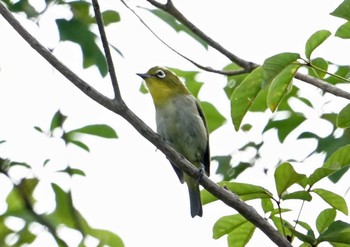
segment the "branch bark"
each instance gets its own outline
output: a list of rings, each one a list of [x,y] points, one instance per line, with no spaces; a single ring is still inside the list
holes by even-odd
[[[201,176],[200,184],[211,193],[229,206],[237,210],[243,216],[250,221],[266,234],[277,246],[288,247],[293,246],[281,234],[256,212],[256,210],[242,201],[235,195],[231,192],[221,187],[215,183],[206,176],[198,172],[198,169],[194,167],[191,163],[173,149],[157,134],[150,128],[127,107],[123,100],[117,98],[114,100],[107,97],[100,93],[79,77],[67,67],[58,60],[49,50],[44,47],[30,34],[22,26],[4,6],[0,1],[0,13],[17,32],[28,43],[46,60],[56,69],[61,73],[79,89],[93,100],[115,113],[121,116],[127,121],[143,136],[165,154],[167,158],[175,164],[183,171],[187,174],[196,179]]]
[[[154,0],[146,0],[154,6],[166,12],[171,15],[180,22],[188,28],[195,34],[202,39],[207,42],[210,46],[218,51],[225,56],[231,61],[242,67],[244,72],[249,72],[260,65],[253,62],[247,61],[237,56],[222,46],[217,42],[207,35],[190,21],[176,8],[171,0],[168,0],[165,5]],[[321,89],[324,91],[343,98],[350,99],[350,93],[343,90],[331,84],[325,82],[321,80],[298,72],[295,76],[295,78],[305,82]]]

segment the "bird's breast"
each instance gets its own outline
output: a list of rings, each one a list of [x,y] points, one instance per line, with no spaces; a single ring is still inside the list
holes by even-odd
[[[207,138],[207,132],[203,121],[198,112],[195,99],[190,95],[181,95],[170,100],[165,104],[160,107],[156,107],[156,114],[157,132],[179,152],[192,162],[197,161],[198,157],[201,157],[206,148]]]

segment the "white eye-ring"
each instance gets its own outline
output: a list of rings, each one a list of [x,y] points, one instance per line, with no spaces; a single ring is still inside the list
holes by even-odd
[[[156,71],[156,76],[161,79],[165,78],[166,75],[164,71],[163,70],[160,70]]]

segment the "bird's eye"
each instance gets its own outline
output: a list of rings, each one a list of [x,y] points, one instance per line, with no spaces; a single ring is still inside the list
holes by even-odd
[[[166,77],[164,76],[166,76],[164,71],[163,70],[159,70],[156,72],[156,76],[161,79],[164,78]]]

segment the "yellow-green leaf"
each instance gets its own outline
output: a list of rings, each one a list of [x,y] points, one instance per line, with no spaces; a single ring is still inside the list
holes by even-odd
[[[339,113],[337,117],[337,123],[336,121],[337,127],[344,128],[349,128],[350,126],[350,104],[349,104],[343,108]]]
[[[275,183],[277,192],[279,197],[281,198],[283,193],[292,185],[301,181],[301,180],[306,178],[305,174],[300,174],[296,172],[291,164],[287,163],[283,163],[276,168],[274,176],[275,178]]]
[[[273,79],[269,88],[268,94],[267,97],[267,103],[271,111],[274,112],[277,108],[280,103],[286,95],[287,95],[291,88],[292,79],[299,68],[301,64],[297,64],[295,65],[290,65],[288,66],[284,69]]]
[[[348,208],[346,202],[343,197],[342,197],[335,193],[324,189],[318,188],[316,189],[314,189],[310,192],[313,192],[320,196],[321,198],[331,206],[336,209],[345,214],[348,215]]]
[[[311,35],[311,36],[307,41],[305,47],[305,55],[307,59],[310,59],[312,52],[328,38],[331,34],[331,32],[327,30],[320,30]]]
[[[244,117],[247,112],[254,101],[256,97],[261,90],[264,79],[264,72],[262,67],[258,67],[249,74],[233,92],[230,99],[231,105],[231,116],[234,127],[238,131]]]

